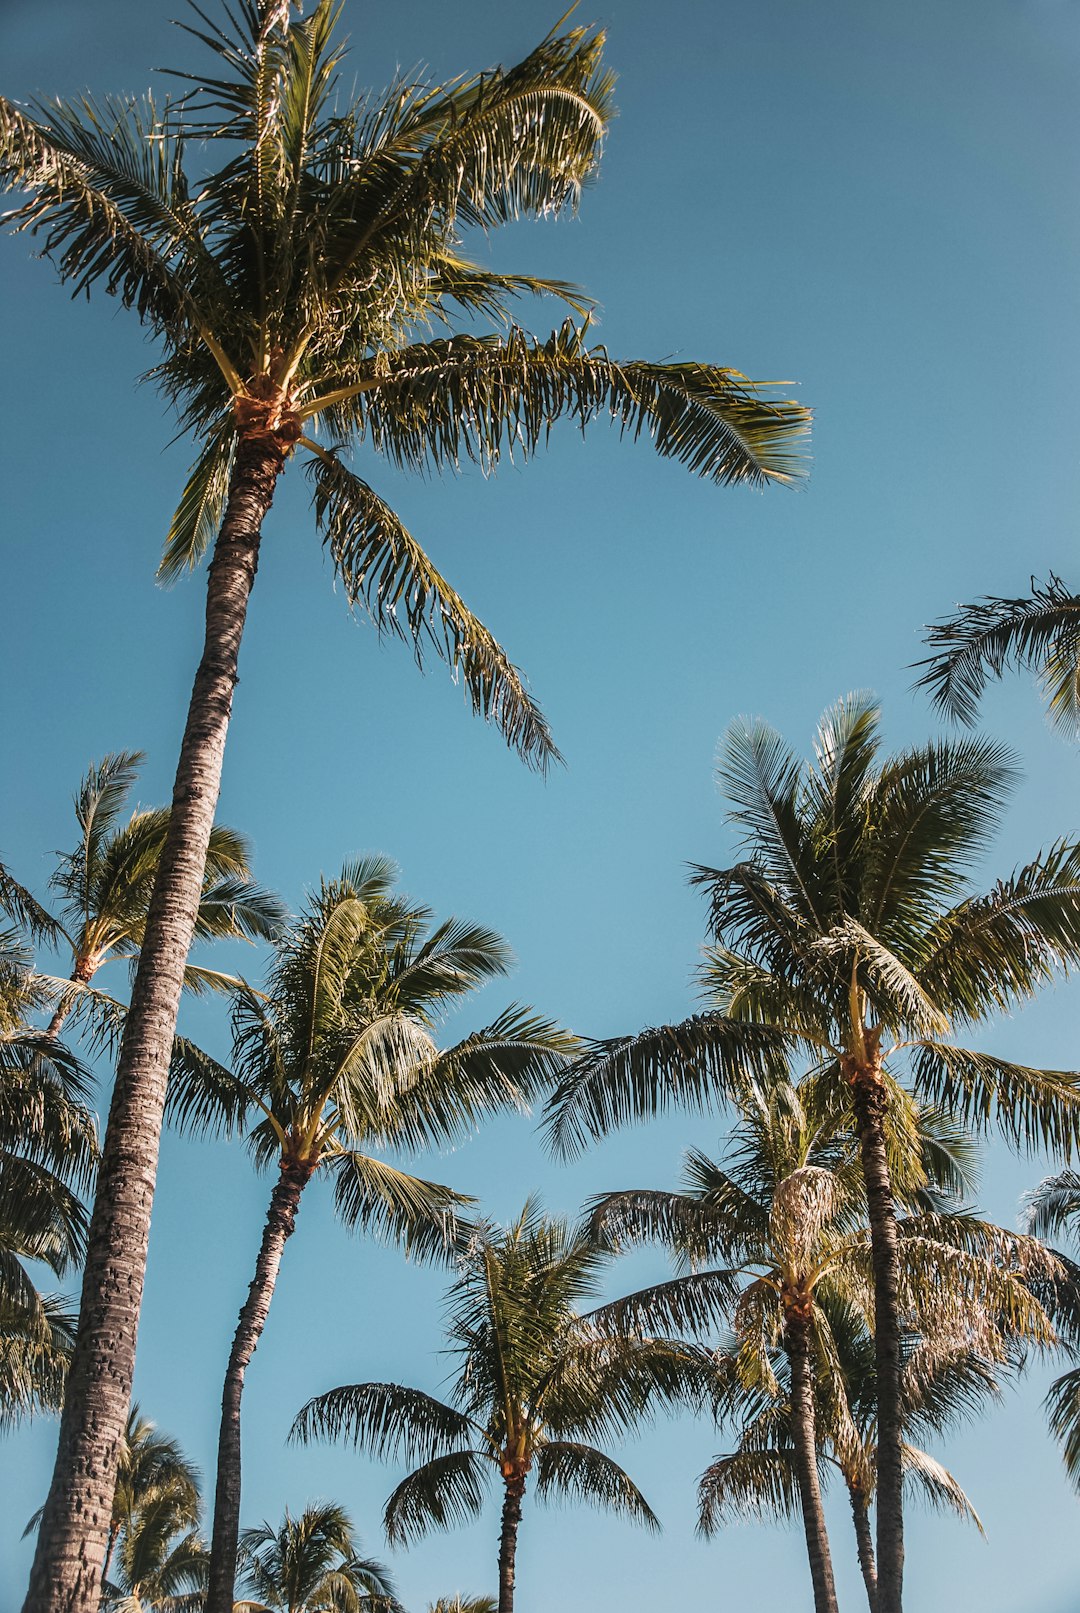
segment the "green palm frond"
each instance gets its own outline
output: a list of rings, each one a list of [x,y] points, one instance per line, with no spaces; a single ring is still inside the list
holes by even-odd
[[[605,1132],[635,1120],[649,1119],[677,1104],[704,1112],[754,1079],[768,1083],[786,1064],[787,1037],[773,1027],[746,1025],[717,1014],[696,1015],[680,1023],[647,1030],[636,1036],[590,1041],[557,1085],[548,1104],[546,1132],[550,1145],[560,1156],[574,1153]]]
[[[399,1171],[385,1162],[351,1150],[334,1157],[332,1166],[335,1182],[334,1203],[344,1225],[399,1244],[407,1255],[418,1260],[452,1261],[458,1246],[468,1227],[460,1223],[460,1212],[476,1201],[445,1186]]]
[[[698,1532],[708,1539],[730,1522],[746,1518],[775,1517],[786,1519],[796,1517],[800,1508],[793,1449],[747,1449],[716,1458],[698,1481]]]
[[[983,1525],[972,1503],[953,1475],[939,1462],[924,1451],[905,1443],[902,1448],[905,1481],[909,1487],[915,1489],[935,1508],[949,1511],[974,1523],[980,1534],[985,1536]]]
[[[391,1544],[403,1545],[420,1538],[433,1528],[443,1529],[472,1521],[482,1509],[491,1472],[490,1464],[474,1450],[452,1452],[433,1459],[416,1469],[399,1484],[388,1499],[384,1513],[384,1527]]]
[[[1080,1174],[1069,1168],[1046,1178],[1025,1196],[1023,1207],[1025,1229],[1034,1236],[1046,1240],[1055,1239],[1064,1231],[1080,1222]]]
[[[1041,1146],[1067,1154],[1080,1140],[1080,1076],[1070,1071],[1043,1070],[1017,1064],[985,1053],[924,1040],[916,1045],[911,1056],[916,1091],[928,1101],[946,1108],[966,1126],[980,1132],[994,1126],[1016,1147],[1030,1148]]]
[[[227,417],[216,430],[208,433],[204,446],[191,471],[180,501],[171,521],[158,571],[158,579],[165,584],[173,583],[184,571],[196,568],[217,534],[224,514],[235,449],[235,434],[231,418]]]
[[[315,518],[352,606],[362,606],[378,630],[411,643],[417,664],[422,667],[427,645],[462,681],[475,713],[492,722],[523,758],[543,771],[560,758],[541,710],[528,692],[523,677],[493,637],[443,577],[387,504],[365,483],[342,465],[336,454],[321,452],[307,466],[313,481]]]
[[[424,470],[457,465],[468,458],[491,470],[505,453],[530,457],[548,436],[554,420],[565,417],[582,427],[607,416],[625,436],[650,438],[660,456],[674,458],[692,472],[718,484],[791,482],[803,474],[802,444],[809,428],[809,411],[795,402],[775,400],[739,372],[698,364],[661,364],[612,360],[603,348],[585,346],[585,329],[568,322],[543,342],[515,329],[500,338],[461,336],[411,347],[386,357],[382,369],[317,393],[300,409],[304,418],[325,415],[333,431],[343,437],[369,436],[373,446],[405,469]]]
[[[1066,1471],[1074,1486],[1080,1489],[1080,1368],[1074,1368],[1055,1380],[1048,1391],[1044,1403],[1047,1411],[1051,1434],[1060,1446]]]
[[[537,1494],[542,1497],[593,1503],[621,1513],[655,1532],[662,1526],[640,1491],[623,1469],[608,1456],[590,1446],[566,1440],[551,1440],[541,1445],[537,1457]]]
[[[1012,598],[989,596],[930,626],[925,639],[933,654],[916,665],[925,668],[915,687],[927,688],[936,707],[958,721],[973,725],[981,697],[990,678],[1000,679],[1007,669],[1030,669],[1039,675],[1048,696],[1051,719],[1070,738],[1080,732],[1080,598],[1070,592],[1061,579],[1051,573],[1048,582],[1040,585],[1032,578],[1030,597]]]
[[[388,1382],[342,1386],[311,1399],[294,1419],[289,1439],[304,1444],[320,1439],[345,1440],[378,1459],[430,1460],[475,1441],[480,1431],[466,1415],[420,1391]]]

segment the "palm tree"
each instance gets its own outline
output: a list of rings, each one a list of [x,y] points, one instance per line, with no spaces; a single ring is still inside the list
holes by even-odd
[[[1080,1173],[1069,1167],[1047,1177],[1024,1200],[1024,1223],[1029,1234],[1045,1239],[1057,1239],[1064,1233],[1069,1233],[1075,1246],[1080,1222]],[[1080,1490],[1080,1367],[1074,1367],[1055,1380],[1048,1390],[1045,1401],[1051,1433],[1060,1446],[1066,1473],[1073,1484]],[[1080,1270],[1075,1261],[1055,1250],[1065,1270],[1064,1279],[1049,1297],[1051,1302],[1058,1301],[1063,1314],[1058,1317],[1060,1330],[1065,1334],[1073,1359],[1080,1357]]]
[[[292,1233],[303,1190],[317,1172],[334,1176],[337,1211],[347,1224],[394,1238],[420,1258],[446,1258],[455,1237],[455,1212],[467,1201],[449,1189],[404,1173],[370,1151],[374,1148],[420,1148],[461,1138],[492,1110],[523,1104],[554,1079],[577,1044],[573,1037],[519,1007],[510,1007],[491,1024],[440,1052],[433,1038],[437,1017],[486,981],[507,972],[511,954],[492,931],[450,919],[433,928],[431,912],[393,893],[394,866],[373,856],[346,867],[340,879],[323,885],[296,928],[279,938],[265,995],[245,988],[236,997],[233,1070],[228,1071],[184,1043],[177,1053],[174,1110],[182,1124],[256,1121],[248,1139],[258,1166],[278,1168],[255,1270],[232,1344],[222,1399],[208,1613],[230,1613],[239,1526],[241,1466],[240,1413],[246,1370],[265,1326],[285,1242]]]
[[[994,1121],[1013,1143],[1069,1147],[1080,1133],[1080,1088],[1073,1074],[1034,1069],[954,1044],[951,1034],[1027,998],[1080,950],[1080,847],[1062,841],[986,893],[972,891],[967,869],[987,843],[1015,772],[1005,750],[985,740],[932,744],[883,757],[877,709],[871,702],[853,696],[825,716],[816,738],[817,764],[807,765],[767,725],[736,726],[729,734],[719,777],[735,805],[731,817],[744,839],[744,857],[728,869],[699,868],[692,877],[710,893],[711,946],[704,971],[710,1009],[677,1025],[591,1044],[551,1098],[550,1134],[556,1146],[566,1150],[633,1118],[645,1118],[677,1102],[701,1109],[752,1080],[781,1080],[788,1065],[813,1060],[849,1105],[861,1153],[872,1242],[879,1411],[877,1541],[880,1613],[901,1613],[903,1564],[900,1243],[887,1139],[887,1115],[900,1112],[900,1061],[905,1061],[915,1095],[977,1128]]]
[[[60,896],[59,912],[50,914],[4,869],[0,903],[15,918],[33,917],[38,938],[70,954],[70,973],[45,1034],[56,1038],[73,1009],[80,1010],[96,1024],[114,1028],[121,1010],[114,1000],[92,989],[97,970],[110,961],[136,962],[144,936],[151,893],[168,826],[169,811],[137,809],[124,826],[118,822],[143,760],[142,752],[120,752],[91,765],[73,800],[80,838],[73,850],[60,854],[49,884]],[[280,900],[251,882],[250,851],[245,838],[230,828],[215,826],[211,833],[194,932],[196,939],[269,939],[286,919]],[[190,989],[222,988],[229,979],[212,970],[187,965],[184,982]]]
[[[402,1613],[389,1574],[380,1563],[359,1557],[352,1524],[345,1510],[334,1503],[311,1504],[296,1519],[286,1510],[281,1526],[276,1530],[268,1523],[244,1531],[240,1542],[238,1562],[248,1596],[234,1605],[245,1613]]]
[[[117,1548],[113,1577],[102,1581],[101,1606],[110,1613],[201,1613],[207,1573],[207,1556],[205,1546],[191,1522],[190,1510],[178,1493],[166,1489],[147,1501],[127,1519]]]
[[[479,1515],[493,1473],[502,1483],[498,1613],[513,1613],[517,1541],[524,1495],[534,1472],[538,1497],[574,1497],[610,1507],[653,1529],[660,1526],[634,1481],[608,1456],[587,1441],[624,1432],[638,1423],[656,1400],[676,1401],[703,1388],[709,1358],[686,1344],[607,1333],[576,1308],[595,1293],[605,1256],[591,1236],[545,1216],[531,1201],[507,1230],[481,1222],[461,1258],[461,1274],[449,1293],[447,1334],[459,1367],[448,1404],[405,1385],[373,1382],[342,1386],[314,1398],[300,1411],[290,1436],[303,1441],[346,1438],[378,1458],[420,1463],[391,1494],[383,1515],[388,1538],[395,1545]]]
[[[62,1297],[39,1293],[28,1261],[42,1263],[59,1279],[81,1263],[85,1248],[88,1215],[82,1198],[91,1185],[97,1158],[96,1124],[88,1105],[91,1077],[77,1059],[55,1039],[30,1028],[26,1019],[47,1001],[47,987],[33,971],[25,935],[14,929],[0,930],[0,1428],[40,1410],[60,1410],[74,1337],[74,1319]],[[32,909],[22,913],[37,928]]]
[[[1061,579],[1051,573],[1048,582],[1041,585],[1032,578],[1030,596],[1018,598],[989,596],[972,605],[965,606],[928,628],[925,641],[935,653],[918,665],[926,668],[915,686],[929,689],[935,707],[967,725],[974,723],[978,703],[988,680],[1014,668],[1034,672],[1042,683],[1052,723],[1070,739],[1080,736],[1080,597],[1070,592]]]
[[[429,1604],[428,1613],[497,1613],[497,1603],[495,1599],[487,1596],[467,1597],[459,1595],[451,1598],[439,1598],[436,1602]]]
[[[620,1325],[700,1334],[719,1322],[734,1325],[743,1377],[779,1392],[771,1358],[778,1345],[787,1362],[788,1422],[816,1613],[837,1613],[836,1591],[818,1475],[815,1393],[828,1378],[834,1350],[829,1335],[827,1297],[863,1300],[861,1182],[848,1140],[836,1127],[837,1114],[823,1111],[812,1086],[779,1085],[766,1093],[750,1086],[741,1096],[735,1140],[722,1167],[695,1150],[686,1157],[683,1192],[627,1190],[606,1194],[593,1205],[591,1232],[613,1250],[652,1239],[667,1245],[684,1269],[684,1275],[629,1296],[606,1309],[605,1316]]]
[[[464,454],[492,466],[503,450],[531,454],[557,417],[606,418],[716,483],[786,481],[798,474],[807,410],[768,397],[738,372],[700,364],[617,363],[587,341],[588,317],[538,341],[512,323],[508,305],[521,293],[555,293],[579,313],[587,306],[571,289],[528,276],[491,274],[461,255],[459,233],[573,207],[596,163],[611,107],[612,78],[601,66],[602,36],[580,29],[550,34],[523,62],[436,87],[396,83],[381,100],[354,105],[336,95],[338,0],[320,0],[306,18],[293,17],[289,0],[238,0],[225,31],[199,13],[195,35],[216,53],[215,74],[175,104],[91,102],[24,109],[0,100],[0,180],[30,197],[9,217],[17,228],[39,232],[63,279],[82,291],[101,283],[135,311],[162,344],[155,376],[200,450],[166,540],[164,576],[196,564],[217,533],[208,580],[205,640],[179,758],[170,820],[120,1059],[85,1281],[86,1314],[28,1606],[44,1608],[47,1582],[70,1607],[91,1605],[103,1542],[84,1521],[104,1513],[113,1480],[111,1457],[129,1395],[153,1179],[177,1007],[216,804],[241,639],[264,519],[287,461],[300,446],[313,482],[316,519],[351,602],[367,608],[380,629],[445,658],[463,681],[474,709],[493,720],[525,758],[542,766],[557,755],[546,725],[516,669],[375,490],[345,467],[339,452],[363,440],[407,468],[454,466]],[[192,137],[222,152],[222,166],[188,182],[183,157]],[[492,334],[448,334],[457,312],[491,325]]]
[[[780,1351],[772,1352],[772,1384],[764,1374],[748,1382],[747,1362],[735,1339],[718,1355],[717,1417],[740,1427],[736,1449],[714,1459],[699,1482],[699,1530],[708,1537],[729,1521],[747,1517],[785,1519],[794,1515],[800,1503],[790,1411],[791,1388],[787,1362]],[[869,1511],[874,1495],[876,1467],[875,1429],[877,1410],[873,1341],[856,1314],[828,1304],[830,1340],[836,1348],[827,1389],[815,1402],[822,1484],[831,1471],[839,1474],[847,1491],[855,1531],[857,1552],[871,1613],[877,1610],[877,1579]],[[904,1354],[905,1434],[918,1427],[938,1433],[961,1413],[973,1411],[986,1396],[1000,1393],[994,1362],[969,1348],[952,1347],[943,1354],[917,1339]],[[904,1439],[903,1458],[906,1490],[919,1492],[927,1502],[981,1525],[974,1507],[953,1475],[935,1457]]]

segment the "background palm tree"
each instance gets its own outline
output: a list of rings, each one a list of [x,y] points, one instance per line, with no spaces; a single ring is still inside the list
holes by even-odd
[[[249,1594],[235,1608],[253,1613],[402,1613],[389,1574],[380,1563],[359,1557],[353,1526],[345,1510],[332,1502],[308,1506],[296,1519],[287,1510],[278,1529],[265,1522],[259,1527],[245,1530],[240,1542],[238,1560],[243,1589]]]
[[[1001,678],[1007,669],[1022,669],[1035,673],[1041,683],[1052,722],[1068,738],[1080,736],[1080,599],[1053,573],[1042,586],[1032,578],[1030,596],[1018,598],[990,596],[959,609],[926,630],[926,643],[934,653],[919,665],[925,668],[915,687],[927,688],[936,707],[951,717],[969,725],[974,722],[979,701],[990,678]]]
[[[25,936],[16,929],[0,930],[0,1429],[39,1410],[60,1410],[76,1326],[68,1303],[59,1296],[39,1293],[31,1263],[40,1263],[60,1279],[82,1262],[88,1220],[83,1198],[91,1186],[97,1159],[96,1124],[88,1103],[92,1083],[88,1070],[58,1041],[33,1029],[26,1021],[48,1001],[48,987],[32,969],[32,953]]]
[[[110,1576],[102,1583],[101,1606],[110,1613],[202,1613],[208,1563],[206,1548],[191,1522],[189,1508],[177,1493],[164,1490],[142,1504],[125,1522],[111,1567]]]
[[[90,1607],[103,1540],[87,1538],[87,1519],[103,1515],[113,1483],[112,1457],[130,1390],[157,1146],[181,985],[217,800],[239,650],[264,520],[288,457],[301,445],[314,483],[316,517],[350,601],[366,606],[380,627],[448,660],[473,702],[526,758],[542,766],[556,755],[546,724],[513,665],[375,490],[344,467],[338,451],[363,440],[408,468],[454,466],[465,454],[491,466],[505,449],[531,454],[555,418],[608,418],[715,483],[784,481],[796,474],[809,415],[801,405],[768,399],[738,372],[694,363],[615,363],[571,321],[541,341],[515,327],[507,309],[518,293],[552,291],[580,310],[576,294],[532,277],[487,273],[460,255],[459,232],[572,207],[595,165],[611,108],[612,77],[601,66],[602,36],[581,29],[551,34],[519,65],[459,79],[446,89],[395,84],[382,100],[357,106],[337,93],[336,0],[294,19],[289,0],[246,0],[227,14],[234,38],[199,13],[195,35],[216,53],[215,73],[177,103],[53,103],[32,113],[0,100],[0,180],[30,198],[10,218],[16,228],[39,231],[63,279],[84,291],[102,281],[151,328],[164,353],[153,374],[200,445],[197,460],[170,529],[162,568],[168,576],[197,561],[217,534],[208,581],[206,633],[179,758],[170,819],[121,1052],[84,1283],[87,1306],[28,1607],[44,1609],[47,1582],[70,1607]],[[184,171],[185,142],[194,137],[223,154],[216,173],[200,156],[195,184]],[[462,313],[493,333],[429,338]]]
[[[481,1222],[461,1258],[461,1274],[448,1295],[448,1348],[459,1362],[449,1404],[400,1384],[364,1383],[338,1387],[307,1402],[294,1423],[292,1437],[302,1440],[346,1438],[381,1459],[403,1458],[420,1464],[393,1490],[383,1518],[392,1544],[417,1538],[433,1527],[446,1528],[479,1515],[493,1472],[502,1480],[498,1613],[513,1613],[517,1538],[526,1488],[534,1470],[538,1497],[567,1496],[614,1508],[648,1527],[659,1528],[655,1516],[633,1481],[610,1457],[587,1441],[617,1434],[635,1426],[657,1401],[675,1402],[704,1388],[708,1357],[681,1343],[606,1333],[576,1308],[595,1295],[605,1256],[593,1239],[527,1204],[517,1222],[505,1230]]]
[[[61,899],[56,915],[39,904],[5,869],[0,889],[0,903],[15,919],[33,918],[37,938],[70,955],[70,977],[62,991],[45,1034],[57,1037],[73,1009],[107,1035],[116,1031],[122,1011],[114,999],[95,990],[91,984],[101,966],[115,960],[135,965],[144,936],[148,908],[170,816],[166,809],[136,809],[124,825],[119,820],[144,758],[140,752],[119,752],[91,765],[73,800],[80,840],[71,851],[60,854],[49,884]],[[269,939],[286,919],[283,903],[251,880],[250,849],[244,837],[228,827],[215,826],[211,833],[194,931],[195,939]],[[218,972],[188,964],[184,980],[189,989],[222,988],[231,980]]]
[[[900,1241],[888,1144],[888,1116],[904,1114],[899,1060],[916,1095],[977,1129],[994,1122],[1013,1143],[1069,1147],[1079,1134],[1080,1090],[1075,1075],[1027,1067],[953,1043],[951,1036],[1028,997],[1080,951],[1080,847],[1063,840],[984,894],[972,889],[967,869],[987,844],[1015,773],[1008,753],[988,740],[933,744],[883,756],[878,710],[867,698],[851,697],[825,716],[816,735],[816,764],[808,765],[763,723],[729,731],[720,773],[743,844],[743,858],[727,869],[697,868],[693,878],[709,892],[712,940],[703,972],[710,1010],[676,1025],[594,1043],[577,1061],[551,1099],[550,1134],[557,1148],[569,1149],[617,1125],[681,1102],[700,1109],[756,1078],[767,1085],[782,1077],[788,1062],[815,1062],[849,1109],[861,1154],[873,1252],[879,1410],[877,1548],[880,1613],[899,1613],[902,1603],[903,1538],[901,1404]]]
[[[302,1192],[317,1171],[334,1175],[337,1212],[347,1224],[394,1238],[419,1258],[446,1257],[455,1238],[455,1213],[466,1200],[446,1187],[406,1174],[372,1153],[373,1148],[418,1147],[459,1139],[491,1111],[525,1103],[554,1080],[577,1040],[529,1011],[511,1006],[490,1025],[440,1052],[433,1035],[439,1015],[509,966],[510,952],[492,931],[450,919],[435,927],[429,910],[393,893],[394,866],[374,856],[347,867],[339,880],[323,885],[296,928],[279,938],[265,996],[246,987],[237,994],[232,1071],[183,1044],[176,1057],[175,1113],[184,1124],[241,1123],[253,1112],[258,1118],[248,1139],[257,1163],[278,1168],[255,1270],[234,1338],[224,1385],[207,1613],[231,1613],[240,1506],[240,1409],[246,1370],[265,1325],[285,1242],[292,1233]]]

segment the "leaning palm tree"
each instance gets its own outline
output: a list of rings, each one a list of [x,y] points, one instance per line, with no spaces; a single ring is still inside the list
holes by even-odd
[[[763,723],[732,729],[719,775],[734,804],[732,819],[743,838],[743,857],[727,869],[698,868],[693,878],[710,892],[711,945],[703,972],[709,1010],[679,1024],[595,1043],[578,1060],[551,1100],[551,1137],[565,1151],[623,1122],[681,1103],[701,1108],[756,1078],[768,1085],[793,1064],[814,1060],[849,1108],[860,1149],[872,1242],[879,1407],[877,1547],[880,1613],[899,1613],[902,1603],[901,1325],[896,1300],[900,1275],[900,1245],[886,1118],[898,1110],[904,1070],[915,1095],[977,1128],[994,1122],[1013,1143],[1069,1148],[1080,1135],[1080,1084],[1074,1074],[1035,1069],[955,1044],[951,1035],[1031,996],[1063,964],[1080,957],[1080,846],[1062,841],[984,894],[973,890],[967,870],[985,848],[1015,773],[1007,752],[987,740],[937,743],[883,756],[877,707],[854,696],[826,716],[817,735],[815,765],[808,765]]]
[[[346,1438],[379,1459],[403,1458],[420,1464],[398,1485],[386,1504],[384,1522],[390,1542],[397,1545],[478,1516],[493,1475],[501,1482],[502,1506],[498,1551],[499,1613],[513,1613],[517,1543],[524,1495],[533,1476],[539,1498],[572,1497],[611,1507],[652,1529],[660,1526],[634,1482],[612,1459],[589,1442],[634,1427],[657,1401],[675,1401],[704,1389],[709,1357],[681,1343],[606,1332],[577,1310],[582,1301],[594,1296],[606,1257],[590,1236],[544,1216],[531,1201],[509,1229],[479,1223],[461,1259],[461,1274],[449,1294],[447,1334],[459,1364],[449,1404],[404,1385],[372,1382],[343,1386],[313,1398],[298,1415],[291,1436],[302,1441]]]
[[[359,1555],[352,1523],[344,1509],[332,1502],[308,1506],[296,1519],[287,1509],[279,1529],[265,1522],[260,1527],[245,1530],[240,1540],[238,1561],[245,1597],[234,1604],[238,1613],[402,1613],[389,1575],[383,1565]]]
[[[333,1177],[337,1211],[346,1224],[394,1238],[420,1258],[446,1258],[455,1238],[455,1214],[466,1200],[449,1189],[405,1173],[374,1153],[387,1147],[415,1149],[458,1139],[494,1110],[524,1104],[553,1081],[578,1043],[567,1032],[515,1006],[487,1026],[440,1052],[433,1037],[439,1017],[470,992],[509,969],[510,951],[490,930],[450,919],[435,927],[429,910],[393,893],[393,864],[372,856],[346,868],[339,880],[323,884],[296,928],[279,938],[265,993],[243,988],[237,995],[232,1071],[182,1043],[176,1055],[175,1113],[188,1126],[223,1119],[236,1126],[253,1117],[249,1140],[257,1165],[277,1171],[254,1274],[233,1340],[223,1391],[207,1613],[231,1613],[241,1497],[240,1414],[246,1371],[266,1322],[286,1241],[292,1234],[302,1194],[315,1174]]]
[[[60,854],[49,883],[61,900],[56,914],[43,907],[4,869],[0,890],[0,905],[17,919],[32,917],[37,937],[70,957],[70,972],[45,1033],[57,1038],[73,1009],[99,1027],[114,1028],[123,1010],[115,1000],[94,989],[92,983],[102,965],[117,961],[135,965],[143,939],[151,894],[167,830],[170,813],[161,809],[137,809],[124,824],[119,820],[144,758],[140,752],[119,752],[91,765],[73,800],[79,837],[73,850]],[[255,884],[250,877],[250,850],[245,838],[230,828],[215,826],[211,832],[194,931],[195,939],[269,939],[285,920],[285,910],[278,899]],[[187,965],[184,982],[190,989],[223,988],[229,981],[214,970]]]
[[[1080,737],[1080,599],[1053,573],[1044,585],[1032,578],[1030,596],[1017,598],[990,596],[965,606],[928,628],[925,642],[934,653],[920,664],[925,669],[916,684],[929,690],[934,704],[948,716],[970,725],[974,722],[980,699],[990,678],[1001,678],[1008,669],[1033,671],[1042,684],[1052,722],[1068,738]]]
[[[612,80],[601,64],[602,35],[580,29],[552,33],[519,65],[462,78],[445,88],[397,82],[383,97],[354,105],[337,87],[339,0],[321,0],[302,18],[287,0],[238,0],[221,28],[198,10],[194,32],[216,56],[211,73],[175,103],[89,101],[24,109],[0,99],[0,181],[29,197],[8,220],[40,234],[62,277],[78,291],[102,285],[135,310],[162,347],[154,375],[199,449],[168,536],[162,568],[167,578],[197,563],[217,535],[208,580],[205,640],[178,762],[172,812],[120,1061],[85,1286],[88,1303],[29,1606],[42,1606],[47,1581],[71,1607],[90,1598],[104,1540],[88,1538],[86,1518],[103,1515],[112,1483],[111,1451],[126,1410],[151,1204],[142,1184],[153,1177],[178,1000],[216,804],[241,639],[265,517],[286,464],[299,448],[313,484],[316,519],[351,602],[368,608],[380,629],[443,657],[462,679],[474,709],[491,718],[526,759],[542,766],[558,753],[519,673],[377,492],[345,466],[341,453],[363,440],[405,468],[453,467],[465,455],[491,467],[503,451],[531,455],[557,417],[607,418],[714,483],[787,481],[798,474],[807,410],[769,397],[738,372],[697,363],[615,362],[571,319],[542,341],[515,326],[508,309],[520,293],[555,293],[579,315],[588,305],[570,289],[525,275],[492,274],[463,256],[460,234],[573,207],[595,167],[611,109]],[[184,166],[190,141],[203,142],[194,180]],[[461,313],[480,333],[452,334]]]

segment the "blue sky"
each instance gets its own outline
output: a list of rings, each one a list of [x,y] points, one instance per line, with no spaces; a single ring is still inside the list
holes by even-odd
[[[476,1001],[475,1024],[513,995],[592,1035],[635,1029],[689,1012],[703,917],[684,865],[726,860],[732,847],[712,775],[718,737],[737,714],[759,713],[804,746],[822,709],[851,687],[878,691],[892,744],[926,737],[936,722],[910,684],[921,624],[980,593],[1017,593],[1053,568],[1074,581],[1079,480],[1076,426],[1080,9],[1075,0],[911,0],[902,6],[803,0],[611,0],[580,15],[607,25],[619,107],[599,177],[574,220],[516,226],[473,248],[494,265],[576,280],[601,301],[599,333],[614,355],[698,358],[793,382],[816,413],[813,477],[801,492],[718,491],[600,426],[584,441],[566,426],[533,464],[422,483],[370,465],[370,476],[529,675],[569,764],[543,783],[466,711],[459,690],[350,618],[315,540],[302,478],[287,478],[267,525],[225,769],[221,816],[254,837],[258,875],[297,907],[311,882],[363,849],[392,855],[412,896],[500,929],[520,960],[514,980]],[[148,751],[141,799],[166,800],[201,628],[202,577],[160,592],[153,568],[190,456],[151,389],[134,385],[154,357],[132,317],[105,300],[73,303],[22,239],[0,252],[6,609],[2,642],[9,761],[0,784],[0,846],[26,882],[43,887],[51,849],[71,840],[70,795],[90,759],[124,747]],[[441,1277],[344,1235],[317,1185],[307,1197],[245,1398],[245,1522],[327,1495],[348,1505],[371,1549],[394,1473],[339,1451],[286,1449],[287,1424],[308,1395],[339,1382],[387,1376],[437,1388]],[[651,1430],[623,1454],[667,1526],[659,1542],[595,1514],[529,1510],[518,1557],[520,1613],[561,1605],[786,1609],[810,1602],[800,1534],[744,1525],[706,1546],[693,1536],[693,1481],[722,1441],[690,1423]],[[135,1389],[144,1407],[210,1470],[225,1352],[249,1276],[268,1190],[239,1148],[166,1141]],[[912,1510],[908,1566],[911,1607],[1066,1613],[1079,1577],[1075,1507],[1037,1409],[1045,1371],[942,1453],[974,1498],[989,1535]],[[200,65],[199,47],[168,26],[174,0],[6,0],[0,10],[4,94],[145,90],[157,64]],[[604,1187],[672,1182],[684,1146],[718,1147],[727,1121],[720,1115],[624,1133],[569,1167],[552,1164],[527,1120],[506,1119],[427,1168],[509,1219],[532,1188],[565,1212]],[[438,79],[523,55],[555,22],[559,4],[347,0],[351,73],[371,87],[422,64]],[[1078,755],[1047,732],[1034,690],[1019,680],[991,692],[984,722],[1019,751],[1026,771],[987,874],[1001,872],[1076,823]],[[406,1603],[494,1587],[495,1511],[478,1524],[393,1559]],[[0,1447],[18,1497],[5,1511],[1,1601],[17,1603],[28,1559],[17,1533],[46,1488],[54,1429],[41,1423]],[[1036,1064],[1077,1065],[1075,985],[987,1032],[986,1045]],[[990,1149],[982,1207],[1011,1223],[1019,1194],[1045,1167]],[[840,1497],[829,1507],[842,1600],[860,1605],[854,1554]],[[186,1009],[187,1029],[224,1053],[224,1014]],[[541,305],[523,312],[538,331],[560,316]],[[255,975],[258,957],[217,955]]]

